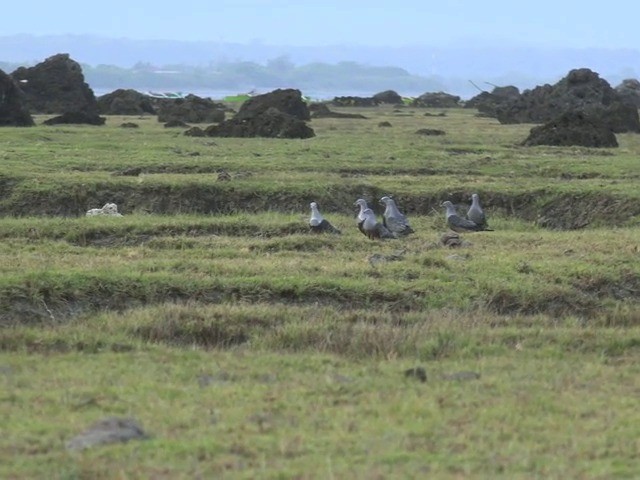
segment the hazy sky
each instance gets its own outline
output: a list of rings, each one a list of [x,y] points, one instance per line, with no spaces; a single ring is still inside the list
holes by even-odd
[[[507,43],[573,47],[640,48],[640,2],[633,0],[604,4],[588,1],[538,0],[534,1],[460,0],[399,0],[393,1],[363,0],[191,0],[187,1],[139,0],[108,0],[101,2],[89,2],[85,0],[34,0],[27,2],[3,1],[1,36],[24,33],[37,35],[60,34],[92,34],[109,37],[123,37],[136,39],[203,40],[245,43],[256,42],[279,45],[326,45],[345,44],[398,46],[403,45],[466,45],[479,42],[492,44]]]

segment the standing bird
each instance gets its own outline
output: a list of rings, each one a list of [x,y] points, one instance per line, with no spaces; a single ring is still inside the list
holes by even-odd
[[[441,204],[446,208],[446,220],[449,227],[455,232],[461,233],[466,232],[475,232],[485,230],[489,230],[482,227],[471,220],[461,217],[458,215],[454,206],[450,201],[446,201]]]
[[[385,196],[380,199],[381,204],[385,205],[385,210],[383,214],[383,224],[392,232],[400,236],[404,236],[414,232],[407,219],[406,216],[399,211],[394,200],[387,196]]]
[[[472,203],[467,213],[467,218],[475,223],[484,230],[488,229],[487,228],[487,223],[485,214],[481,206],[478,194],[474,193],[472,196]]]
[[[336,228],[322,216],[318,209],[317,202],[310,202],[311,216],[309,222],[310,230],[315,233],[326,233],[341,234],[340,230]]]
[[[366,208],[363,212],[364,219],[362,226],[363,233],[371,240],[378,239],[386,239],[397,238],[395,234],[390,231],[381,223],[377,221],[375,214],[370,208]]]
[[[363,229],[363,223],[366,217],[365,216],[364,212],[368,207],[367,203],[364,199],[360,198],[359,199],[358,198],[354,204],[354,205],[359,207],[360,208],[359,212],[357,216],[357,224],[358,228],[361,232],[361,233],[365,234],[364,230]]]

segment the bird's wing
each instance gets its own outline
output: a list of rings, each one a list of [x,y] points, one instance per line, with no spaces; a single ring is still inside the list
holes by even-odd
[[[394,216],[392,217],[388,217],[385,226],[392,232],[403,235],[415,232],[413,230],[404,216],[400,217]]]
[[[452,215],[447,218],[448,225],[455,231],[478,231],[482,229],[479,225],[472,221],[455,215]]]
[[[486,225],[486,217],[484,211],[480,208],[476,206],[471,206],[468,211],[467,214],[468,219],[479,225]]]
[[[342,232],[335,227],[329,222],[324,218],[322,221],[314,225],[310,221],[310,228],[312,232],[317,233],[330,233],[339,234]]]
[[[396,235],[389,229],[382,224],[381,223],[377,223],[375,227],[376,231],[377,238],[387,239],[388,238],[396,238]]]

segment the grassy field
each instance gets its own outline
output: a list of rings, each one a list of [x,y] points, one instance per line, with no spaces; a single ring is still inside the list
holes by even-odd
[[[43,126],[0,129],[0,402],[0,479],[200,478],[429,478],[582,479],[639,478],[640,458],[640,135],[618,134],[619,149],[521,147],[531,125],[503,125],[465,110],[449,110],[445,116],[425,116],[422,108],[355,109],[369,119],[320,119],[310,122],[317,136],[309,140],[194,138],[164,127],[153,117],[109,117],[105,126]],[[362,196],[380,213],[379,197],[392,193],[417,233],[385,242],[368,240],[356,229],[354,200]],[[439,240],[447,230],[441,201],[450,200],[464,208],[473,192],[480,193],[493,231],[464,235],[465,247],[445,248]],[[74,451],[64,445],[96,421],[111,416],[136,418],[150,438]],[[311,200],[343,234],[310,235],[307,225]],[[123,218],[84,217],[85,210],[116,202]],[[444,137],[415,134],[421,127],[446,130]],[[424,368],[426,381],[404,372]],[[220,170],[230,173],[231,181],[217,181]],[[135,121],[141,128],[120,128],[124,121]]]

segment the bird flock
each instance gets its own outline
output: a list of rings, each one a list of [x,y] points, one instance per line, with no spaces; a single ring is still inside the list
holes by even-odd
[[[385,239],[395,239],[415,233],[407,218],[399,209],[394,199],[389,196],[383,196],[379,201],[385,208],[380,221],[364,199],[360,198],[355,201],[354,206],[359,208],[357,215],[357,227],[363,235],[372,240]],[[471,197],[471,204],[467,212],[466,217],[458,215],[455,206],[449,201],[445,201],[440,205],[445,208],[445,216],[448,227],[453,231],[459,233],[485,231],[493,231],[488,227],[486,215],[481,205],[478,193],[474,193]],[[341,232],[322,216],[316,202],[310,202],[311,214],[308,225],[313,233],[325,233],[340,234]]]

